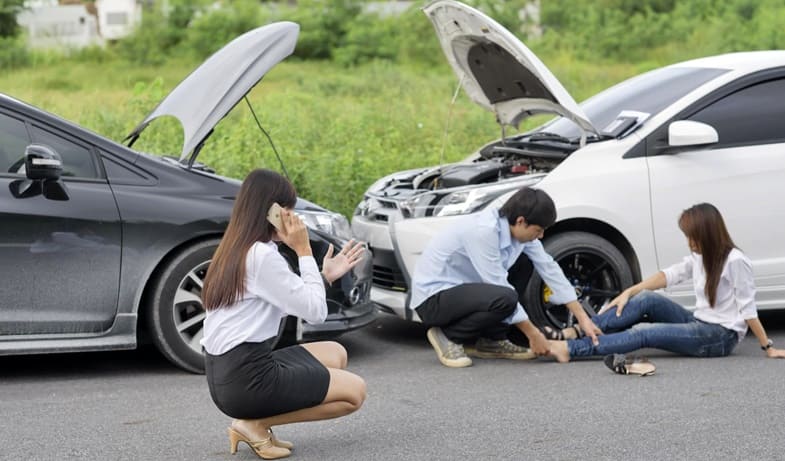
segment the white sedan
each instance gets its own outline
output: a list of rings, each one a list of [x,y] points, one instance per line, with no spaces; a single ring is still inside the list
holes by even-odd
[[[586,307],[596,310],[627,286],[679,260],[690,251],[676,221],[683,209],[700,202],[711,202],[723,213],[734,241],[753,261],[759,309],[785,308],[785,51],[764,51],[728,54],[688,61],[647,72],[616,85],[578,105],[546,67],[524,44],[488,16],[457,1],[439,0],[425,7],[449,62],[471,100],[491,111],[502,127],[502,138],[487,144],[461,162],[395,173],[371,185],[355,212],[351,226],[357,238],[368,241],[374,252],[372,299],[384,310],[406,319],[418,320],[409,301],[409,288],[417,259],[431,237],[463,215],[500,205],[523,184],[547,190],[557,205],[558,219],[543,238],[544,245],[564,269]],[[565,307],[549,303],[549,288],[523,261],[511,270],[510,280],[520,293],[520,300],[536,323],[563,326],[573,321]],[[552,113],[558,117],[531,132],[505,136],[505,126],[518,126],[521,120],[536,113]],[[686,306],[692,305],[691,286],[681,285],[665,293]]]

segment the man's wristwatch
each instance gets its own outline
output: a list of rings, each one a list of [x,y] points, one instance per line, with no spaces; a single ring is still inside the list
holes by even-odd
[[[768,339],[766,346],[761,346],[762,351],[766,351],[773,346],[773,342],[772,339]]]

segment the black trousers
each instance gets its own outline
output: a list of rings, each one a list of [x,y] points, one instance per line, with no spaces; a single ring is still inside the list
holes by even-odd
[[[506,338],[509,325],[502,321],[511,315],[515,310],[518,300],[518,294],[513,289],[496,285],[479,283],[472,283],[459,285],[439,292],[426,299],[416,310],[423,323],[427,326],[439,326],[445,334],[451,341],[462,344],[480,337],[497,340]]]
[[[480,337],[497,340],[507,337],[516,344],[527,345],[529,340],[516,328],[511,328],[502,321],[513,313],[533,273],[533,265],[525,254],[521,254],[515,264],[509,269],[508,281],[516,290],[496,285],[477,283],[463,284],[432,295],[416,308],[418,315],[426,326],[439,326],[448,338],[454,342],[462,344]]]

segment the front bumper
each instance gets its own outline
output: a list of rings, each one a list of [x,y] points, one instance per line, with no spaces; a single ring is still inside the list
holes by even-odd
[[[368,301],[346,309],[342,309],[338,312],[330,313],[323,324],[312,325],[307,323],[302,323],[302,332],[303,340],[310,341],[330,338],[334,338],[346,332],[361,328],[375,321],[378,316],[378,310],[376,306],[373,302]]]
[[[403,319],[419,321],[416,312],[409,307],[409,299],[412,275],[418,258],[431,238],[438,233],[455,224],[463,216],[435,217],[403,220],[398,210],[387,207],[375,210],[367,216],[354,216],[352,220],[352,231],[357,238],[368,243],[373,253],[372,282],[370,293],[371,300],[378,304],[381,311],[393,314]]]

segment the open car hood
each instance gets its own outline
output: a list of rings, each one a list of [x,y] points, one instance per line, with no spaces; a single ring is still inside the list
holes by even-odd
[[[180,161],[187,159],[192,163],[198,153],[198,148],[224,116],[259,82],[270,69],[293,52],[299,32],[299,26],[291,22],[278,22],[254,29],[236,38],[212,55],[173,89],[159,104],[126,138],[131,145],[152,120],[167,115],[176,117],[182,123],[184,136]]]
[[[517,127],[524,118],[539,113],[554,113],[572,120],[583,130],[584,135],[598,132],[579,106],[545,65],[519,40],[505,28],[478,10],[453,0],[438,0],[426,6],[423,10],[433,24],[445,55],[469,97],[479,105],[495,113],[500,124]]]

